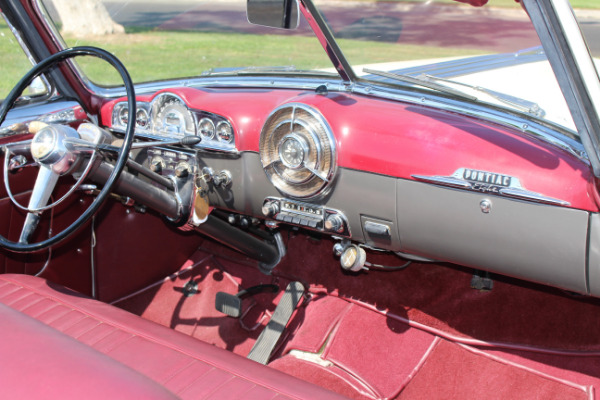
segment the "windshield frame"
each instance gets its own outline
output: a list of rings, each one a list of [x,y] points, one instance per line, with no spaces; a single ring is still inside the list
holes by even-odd
[[[523,5],[529,15],[538,34],[570,110],[570,112],[592,167],[594,176],[600,177],[600,79],[584,37],[574,12],[568,0],[522,0]]]

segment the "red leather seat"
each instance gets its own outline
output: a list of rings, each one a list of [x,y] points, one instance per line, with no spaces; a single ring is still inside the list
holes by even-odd
[[[0,386],[3,398],[89,398],[130,398],[166,399],[175,397],[194,399],[286,399],[340,399],[339,395],[141,318],[112,306],[91,299],[40,278],[23,275],[0,275],[0,320],[3,326],[0,330]]]

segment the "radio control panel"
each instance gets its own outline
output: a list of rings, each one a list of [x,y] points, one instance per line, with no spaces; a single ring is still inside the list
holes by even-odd
[[[265,217],[278,221],[319,231],[347,237],[351,237],[349,225],[346,218],[343,213],[337,210],[298,201],[271,197],[267,197],[263,203],[262,212]]]

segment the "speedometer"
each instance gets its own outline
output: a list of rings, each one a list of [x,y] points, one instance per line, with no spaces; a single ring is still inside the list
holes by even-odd
[[[182,137],[188,135],[196,135],[196,124],[193,116],[185,104],[180,98],[168,93],[163,93],[153,101],[153,134],[158,136],[173,137]]]

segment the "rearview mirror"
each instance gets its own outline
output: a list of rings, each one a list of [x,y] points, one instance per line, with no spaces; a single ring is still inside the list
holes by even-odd
[[[247,0],[247,17],[249,22],[253,24],[276,28],[289,29],[297,29],[299,22],[299,12],[297,0]]]

